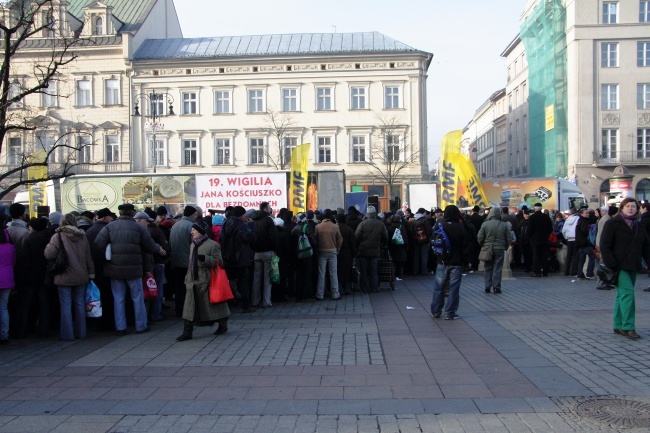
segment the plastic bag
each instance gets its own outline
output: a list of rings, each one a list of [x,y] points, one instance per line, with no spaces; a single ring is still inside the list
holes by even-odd
[[[272,284],[280,284],[279,258],[280,257],[275,254],[274,254],[271,261],[271,280]]]
[[[87,286],[86,291],[85,302],[86,312],[86,316],[90,318],[97,318],[102,317],[102,308],[100,296],[100,292],[98,288],[94,282],[90,280]]]
[[[216,304],[228,301],[228,300],[235,299],[225,270],[217,263],[216,267],[210,269],[211,275],[211,279],[209,289],[209,302],[212,304]]]
[[[157,284],[154,277],[152,273],[148,272],[143,276],[143,294],[145,300],[152,300],[158,298],[158,291]]]

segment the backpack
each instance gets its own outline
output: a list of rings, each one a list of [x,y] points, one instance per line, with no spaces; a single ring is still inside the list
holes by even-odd
[[[302,233],[298,240],[298,259],[304,259],[309,258],[313,256],[313,249],[307,235],[306,236],[307,223],[305,223],[302,229]]]
[[[417,243],[422,244],[427,243],[427,235],[425,229],[425,227],[424,218],[421,218],[422,222],[416,222],[414,226],[414,239]]]
[[[598,229],[598,225],[599,224],[596,223],[589,225],[588,234],[588,239],[589,243],[593,246],[596,246],[596,241]]]
[[[432,249],[435,255],[440,256],[451,256],[451,246],[449,238],[446,233],[441,223],[437,223],[436,228],[433,232],[432,237],[431,243]]]
[[[404,240],[401,233],[401,227],[403,226],[399,225],[401,226],[397,227],[391,240],[391,243],[395,245],[404,245]]]

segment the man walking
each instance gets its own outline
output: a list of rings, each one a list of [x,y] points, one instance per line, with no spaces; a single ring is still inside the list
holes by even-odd
[[[359,280],[361,292],[377,291],[379,283],[378,278],[378,262],[380,255],[381,244],[388,245],[388,232],[385,224],[376,218],[376,210],[374,206],[367,206],[367,218],[360,223],[355,232],[355,239],[357,247],[357,262],[360,274]]]
[[[318,281],[316,299],[323,300],[325,287],[325,277],[326,271],[328,269],[332,300],[339,300],[341,296],[339,292],[337,265],[337,256],[342,245],[343,239],[338,226],[333,222],[333,212],[329,209],[325,209],[322,222],[316,225],[315,234],[316,245],[318,246]]]

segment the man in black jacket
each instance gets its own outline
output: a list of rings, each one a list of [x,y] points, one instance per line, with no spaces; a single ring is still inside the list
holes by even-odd
[[[549,260],[548,256],[549,252],[548,239],[553,231],[553,224],[550,218],[542,212],[542,204],[537,202],[534,206],[534,213],[530,217],[528,221],[528,227],[527,231],[530,241],[533,257],[533,277],[548,277],[549,265]]]
[[[220,235],[222,254],[225,269],[229,279],[234,285],[241,298],[242,308],[242,313],[249,313],[256,310],[250,307],[249,282],[249,270],[254,256],[254,252],[251,245],[255,242],[257,236],[255,231],[246,220],[245,216],[246,210],[240,206],[236,206],[229,214],[228,219],[224,223]]]
[[[253,285],[251,289],[251,303],[253,306],[272,307],[271,292],[271,263],[274,252],[278,250],[278,231],[271,216],[272,210],[268,202],[262,202],[258,211],[255,211],[252,217],[257,238],[253,245],[255,253],[254,258],[254,268]]]
[[[438,256],[438,262],[435,275],[433,297],[431,305],[431,313],[433,318],[440,318],[444,307],[445,320],[453,320],[458,318],[457,311],[459,303],[459,292],[462,276],[462,269],[464,265],[469,265],[469,240],[459,208],[453,205],[448,205],[444,211],[444,219],[441,224],[450,242],[451,254]],[[447,284],[449,284],[449,295],[445,305],[444,298],[444,292]]]

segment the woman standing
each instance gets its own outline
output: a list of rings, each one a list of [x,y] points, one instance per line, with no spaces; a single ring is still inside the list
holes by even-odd
[[[183,311],[184,327],[183,333],[178,337],[176,341],[184,341],[192,339],[194,323],[211,322],[218,322],[218,327],[213,335],[220,335],[228,331],[227,322],[230,312],[227,302],[216,304],[211,304],[209,298],[209,289],[211,278],[211,268],[215,268],[218,263],[223,266],[220,244],[208,238],[208,233],[210,229],[204,221],[198,219],[191,228],[192,240],[188,270],[185,278],[186,294]]]
[[[54,282],[58,290],[61,311],[60,330],[60,339],[66,341],[74,341],[75,338],[84,339],[86,335],[86,322],[85,299],[86,288],[90,279],[95,277],[94,272],[94,265],[89,244],[84,230],[78,228],[76,219],[73,214],[66,214],[60,222],[60,226],[52,237],[44,252],[45,258],[49,260],[55,259],[60,249],[64,248],[67,255],[67,268],[62,272],[54,276]],[[74,307],[74,324],[73,326],[72,311]]]
[[[646,262],[650,262],[650,241],[645,231],[636,220],[638,205],[634,198],[626,198],[621,202],[619,214],[605,223],[600,242],[602,263],[609,268],[619,271],[618,280],[616,284],[617,295],[614,307],[613,318],[613,329],[614,333],[625,336],[631,339],[636,339],[640,337],[635,328],[635,305],[634,288],[638,271],[642,271],[641,257],[645,258]]]
[[[14,267],[16,263],[16,249],[12,242],[5,225],[5,217],[0,214],[0,345],[4,345],[9,343],[8,337],[9,325],[8,301],[11,291],[15,284],[14,275]]]
[[[390,254],[394,264],[396,281],[401,281],[403,277],[404,268],[407,258],[407,252],[409,245],[409,240],[407,231],[402,222],[402,218],[398,215],[392,216],[392,223],[388,228],[389,248]],[[395,234],[396,231],[401,232],[396,239]]]

